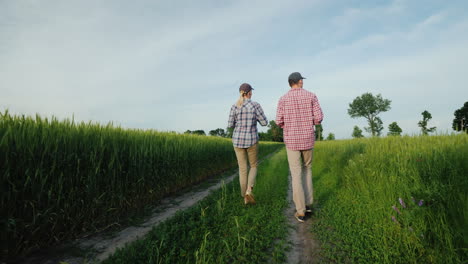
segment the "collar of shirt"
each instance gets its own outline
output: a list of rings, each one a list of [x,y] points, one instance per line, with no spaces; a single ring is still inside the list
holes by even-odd
[[[297,87],[299,88],[291,88],[289,91],[289,92],[294,91],[302,90],[304,88]]]

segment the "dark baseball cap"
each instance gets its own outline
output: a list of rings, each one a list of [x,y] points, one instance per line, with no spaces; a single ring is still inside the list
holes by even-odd
[[[246,93],[250,92],[252,89],[253,91],[253,89],[250,84],[246,83],[244,83],[240,85],[239,90],[240,91],[244,91]]]
[[[307,79],[303,77],[302,76],[299,72],[294,72],[290,74],[288,78],[288,82],[290,80],[296,83],[297,82],[302,79]]]

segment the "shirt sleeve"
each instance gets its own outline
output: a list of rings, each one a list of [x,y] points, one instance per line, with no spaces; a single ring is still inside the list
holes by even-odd
[[[257,120],[262,126],[266,126],[268,123],[267,117],[266,117],[262,108],[260,105],[260,104],[257,103],[256,106],[256,116]]]
[[[228,122],[228,128],[234,128],[236,124],[236,116],[235,111],[236,106],[233,105],[231,108],[229,117]]]
[[[276,115],[276,119],[275,121],[277,125],[281,128],[285,127],[284,126],[284,112],[282,100],[280,99],[278,103]]]
[[[323,113],[321,108],[317,97],[315,95],[313,98],[313,119],[314,125],[317,125],[321,123],[323,119]]]

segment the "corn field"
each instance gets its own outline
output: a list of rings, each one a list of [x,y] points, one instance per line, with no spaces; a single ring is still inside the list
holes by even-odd
[[[223,138],[175,134],[146,130],[124,129],[111,124],[105,125],[94,123],[76,123],[72,120],[62,120],[23,116],[13,116],[7,112],[0,113],[0,172],[2,181],[1,208],[2,260],[37,248],[41,248],[87,232],[92,232],[114,223],[149,205],[157,203],[162,197],[210,177],[236,165],[236,160],[231,140]],[[270,153],[283,145],[272,143],[261,143],[259,156]]]

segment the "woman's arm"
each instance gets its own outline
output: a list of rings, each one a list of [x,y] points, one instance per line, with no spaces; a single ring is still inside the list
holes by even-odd
[[[260,104],[257,103],[256,106],[256,116],[257,120],[262,126],[266,126],[268,123],[267,117],[266,117],[262,108],[260,105]]]
[[[234,128],[236,124],[236,116],[235,111],[236,106],[233,105],[231,108],[229,117],[228,122],[228,128]]]

